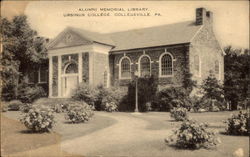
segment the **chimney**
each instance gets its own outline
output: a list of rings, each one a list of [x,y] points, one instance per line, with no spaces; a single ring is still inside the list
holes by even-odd
[[[202,25],[208,23],[212,23],[213,15],[214,14],[210,11],[206,11],[206,9],[204,8],[197,8],[196,11],[196,25]]]

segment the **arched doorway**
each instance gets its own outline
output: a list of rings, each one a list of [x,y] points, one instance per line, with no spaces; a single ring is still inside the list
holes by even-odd
[[[78,64],[74,62],[71,62],[66,64],[63,70],[62,81],[62,96],[65,97],[71,97],[73,91],[77,86],[79,81],[78,80]]]

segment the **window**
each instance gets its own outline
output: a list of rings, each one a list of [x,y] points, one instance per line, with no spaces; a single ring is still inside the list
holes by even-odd
[[[217,59],[215,62],[215,74],[218,75],[219,75],[219,61]]]
[[[200,72],[201,68],[200,70],[200,59],[198,55],[197,55],[195,56],[194,57],[194,73],[196,76],[200,76],[201,75]]]
[[[66,74],[78,73],[78,65],[75,63],[71,63],[67,65],[66,64],[65,73]]]
[[[28,83],[32,84],[35,83],[35,72],[34,71],[30,71],[28,74]]]
[[[151,68],[150,63],[150,58],[147,56],[142,56],[142,58],[140,58],[140,69],[139,67],[140,71],[140,76],[144,77],[145,76],[150,76],[150,66]]]
[[[160,76],[169,76],[173,75],[173,59],[172,55],[168,53],[163,53],[165,54],[161,55],[160,60]]]
[[[127,57],[125,57],[121,59],[120,66],[120,78],[130,78],[131,74],[130,63],[130,59]]]
[[[40,66],[38,75],[39,83],[46,83],[48,78],[48,71],[46,67],[41,67]]]

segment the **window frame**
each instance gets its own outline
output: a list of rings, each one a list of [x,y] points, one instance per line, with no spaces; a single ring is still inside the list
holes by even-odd
[[[172,54],[168,52],[165,52],[161,54],[159,58],[159,76],[160,78],[173,77],[174,75],[174,66],[173,62],[175,61],[173,55]],[[169,55],[171,57],[172,67],[172,74],[170,75],[162,75],[162,60],[163,56],[166,56],[164,55]]]
[[[127,56],[123,56],[119,61],[119,79],[122,79],[120,80],[125,79],[131,79],[131,63],[132,65],[131,59]],[[129,61],[129,66],[130,76],[128,77],[122,77],[122,70],[121,72],[122,68],[121,70],[121,64],[123,60],[124,59],[128,59]]]
[[[201,60],[199,55],[194,55],[194,76],[199,77],[201,77]],[[199,69],[197,73],[196,71],[195,67],[196,69],[195,65],[196,67],[195,57],[198,57],[198,61]]]
[[[49,70],[45,70],[45,71],[47,74],[47,80],[46,78],[47,81],[41,81],[41,77],[40,79],[41,73],[41,67],[39,67],[38,74],[38,83],[48,83],[48,71]]]
[[[141,60],[143,57],[147,57],[149,60],[149,65],[150,63],[149,69],[150,67],[149,71],[150,69],[150,77],[151,75],[151,59],[149,55],[144,54],[140,56],[138,60],[138,64],[139,76],[139,77],[143,76],[141,74]]]

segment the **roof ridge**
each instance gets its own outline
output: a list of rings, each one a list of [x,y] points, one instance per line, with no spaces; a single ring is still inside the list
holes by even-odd
[[[145,29],[149,29],[152,28],[150,29],[160,27],[173,25],[186,23],[191,22],[195,23],[191,20],[188,21],[185,21],[173,23],[160,25],[155,26],[151,26],[142,28],[137,28],[131,29],[120,31],[109,32],[105,33],[100,33],[106,35],[107,35],[115,33],[122,33],[132,31]]]

